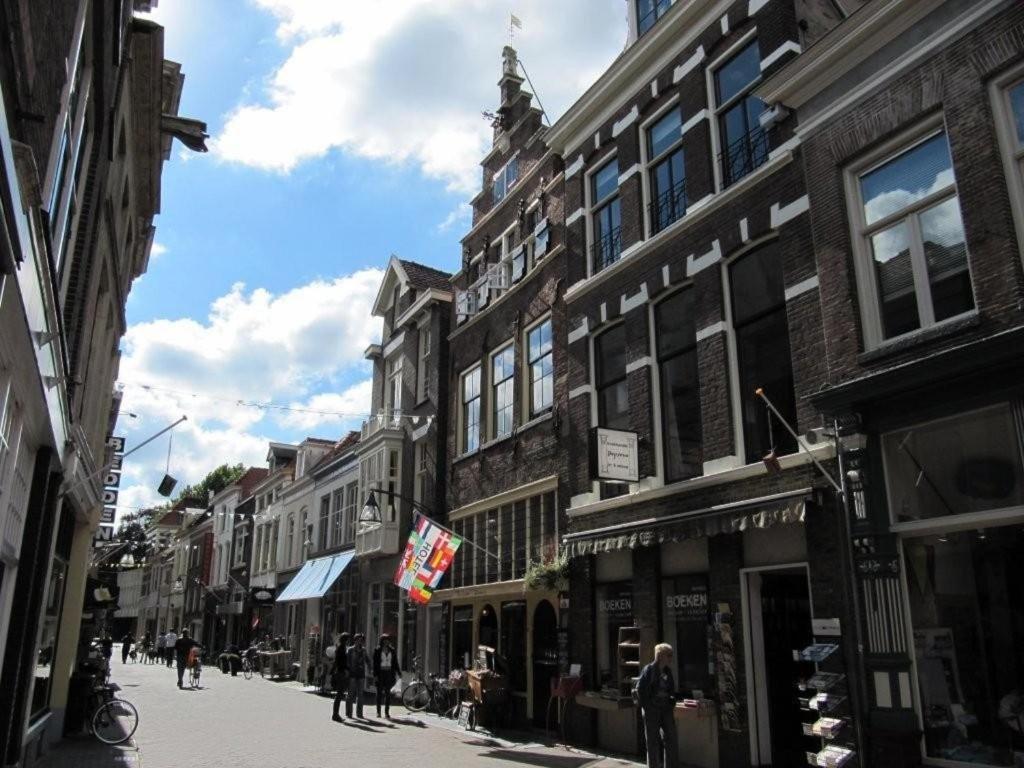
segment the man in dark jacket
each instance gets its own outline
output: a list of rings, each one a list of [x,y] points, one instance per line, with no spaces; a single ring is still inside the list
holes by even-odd
[[[129,632],[122,638],[121,647],[122,663],[126,665],[131,648],[134,642],[134,636]]]
[[[660,644],[655,647],[655,660],[643,668],[636,684],[636,698],[642,709],[647,747],[647,763],[650,768],[678,768],[678,745],[674,711],[676,696],[676,687],[671,667],[673,650],[669,644]]]
[[[179,689],[183,688],[184,673],[188,663],[189,655],[192,649],[201,644],[190,638],[188,630],[182,630],[181,636],[176,640],[172,650],[176,662],[177,674],[177,685]]]
[[[389,635],[381,634],[378,645],[373,654],[373,668],[376,690],[376,704],[377,716],[381,717],[381,707],[383,702],[385,718],[390,719],[390,710],[391,690],[401,672],[397,655]]]
[[[339,636],[334,649],[334,656],[331,673],[332,686],[335,690],[332,719],[337,722],[341,722],[340,711],[340,705],[346,695],[348,686],[347,661],[347,654],[350,636],[346,631]],[[351,707],[347,707],[348,712]]]
[[[354,643],[347,651],[348,695],[346,702],[346,716],[351,718],[353,704],[355,704],[357,719],[363,719],[363,705],[362,696],[366,672],[369,665],[369,659],[364,645],[365,639],[363,634],[355,634]]]

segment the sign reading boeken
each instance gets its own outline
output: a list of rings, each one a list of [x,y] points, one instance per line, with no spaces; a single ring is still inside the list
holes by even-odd
[[[638,441],[638,433],[597,427],[592,430],[592,476],[599,480],[617,482],[639,482]]]
[[[104,478],[103,502],[104,507],[101,513],[100,526],[94,539],[98,541],[112,541],[115,520],[123,460],[126,439],[122,436],[110,436],[107,440],[107,468]]]

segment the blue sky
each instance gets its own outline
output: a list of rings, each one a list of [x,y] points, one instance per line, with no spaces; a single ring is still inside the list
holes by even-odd
[[[149,270],[134,286],[128,300],[129,329],[122,346],[123,409],[139,417],[122,419],[117,432],[128,435],[129,448],[184,413],[190,420],[176,430],[170,469],[183,482],[196,482],[209,469],[225,461],[261,464],[268,439],[296,441],[307,435],[337,437],[369,415],[369,373],[361,351],[379,336],[379,322],[368,315],[383,267],[391,253],[452,271],[459,263],[459,240],[468,226],[468,201],[480,188],[478,160],[490,146],[489,129],[479,111],[496,108],[501,46],[508,42],[508,7],[489,0],[401,0],[387,5],[338,0],[163,0],[151,18],[166,27],[165,57],[181,62],[186,80],[179,114],[207,121],[212,138],[208,155],[193,154],[176,143],[163,171],[162,208]],[[512,9],[524,22],[515,44],[553,120],[571,104],[621,50],[625,33],[625,0],[520,0]],[[160,441],[127,460],[120,503],[126,508],[159,501],[154,490],[166,462],[167,442]],[[335,416],[244,407],[238,401],[268,403],[343,414]]]

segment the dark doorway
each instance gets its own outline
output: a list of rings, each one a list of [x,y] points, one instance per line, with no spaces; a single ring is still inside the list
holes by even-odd
[[[494,608],[489,604],[485,604],[480,613],[478,631],[478,644],[489,647],[497,650],[499,637],[498,632],[498,618]]]
[[[535,608],[533,620],[533,721],[535,725],[544,726],[547,705],[550,697],[551,679],[557,675],[557,617],[554,607],[546,600],[542,600]]]
[[[761,731],[767,724],[770,737],[770,748],[764,749],[769,741],[761,732],[760,764],[781,768],[806,764],[806,752],[802,727],[802,714],[797,696],[797,681],[814,673],[812,663],[794,661],[793,652],[812,644],[810,598],[806,570],[799,568],[791,570],[768,571],[752,574],[752,589],[757,591],[760,600],[751,604],[752,611],[760,607],[760,640],[763,651],[763,666],[755,661],[755,685],[760,689],[755,694],[759,702],[758,725]]]
[[[473,652],[472,646],[473,628],[473,606],[461,606],[454,609],[452,619],[452,654],[451,665],[453,669],[458,668],[467,669],[471,667]]]

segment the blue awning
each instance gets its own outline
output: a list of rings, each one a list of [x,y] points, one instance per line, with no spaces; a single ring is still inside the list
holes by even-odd
[[[287,586],[278,596],[276,601],[281,602],[320,598],[327,592],[354,557],[354,551],[349,551],[326,557],[319,558],[306,562],[301,569]]]

